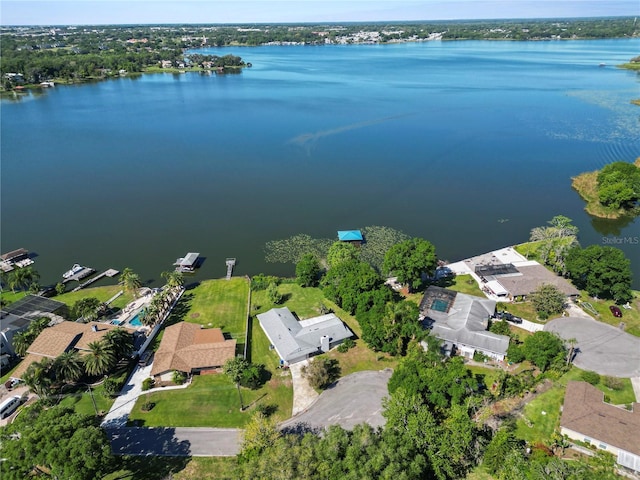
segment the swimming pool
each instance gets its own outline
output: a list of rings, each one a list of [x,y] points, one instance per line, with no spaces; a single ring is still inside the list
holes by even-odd
[[[432,303],[430,308],[433,310],[441,312],[447,312],[449,307],[449,302],[445,300],[441,299],[434,299]]]
[[[142,323],[139,317],[141,313],[137,313],[134,317],[129,320],[128,321],[129,324],[133,326],[142,326]]]

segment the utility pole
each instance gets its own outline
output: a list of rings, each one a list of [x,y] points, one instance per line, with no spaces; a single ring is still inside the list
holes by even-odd
[[[88,386],[88,390],[94,407],[96,418],[98,415],[98,411],[94,396],[93,395],[90,384],[86,386]]]

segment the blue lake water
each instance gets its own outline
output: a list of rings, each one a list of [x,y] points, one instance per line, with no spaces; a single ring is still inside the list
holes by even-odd
[[[440,257],[452,261],[528,239],[529,231],[559,213],[571,217],[579,227],[582,245],[618,242],[633,263],[638,288],[640,280],[640,221],[594,220],[583,211],[584,203],[570,187],[571,177],[617,160],[632,161],[640,155],[640,108],[629,103],[640,95],[638,74],[614,68],[640,53],[640,39],[557,42],[436,42],[407,44],[305,47],[299,46],[205,49],[202,53],[237,54],[254,65],[237,75],[157,74],[70,87],[59,86],[19,101],[1,102],[1,240],[3,252],[22,246],[39,254],[35,265],[45,283],[57,281],[70,264],[79,263],[99,269],[132,267],[146,281],[153,281],[189,250],[207,257],[195,278],[224,277],[226,256],[238,258],[237,274],[271,273],[292,275],[294,266],[265,263],[264,243],[299,233],[333,238],[338,230],[384,224],[433,241]]]

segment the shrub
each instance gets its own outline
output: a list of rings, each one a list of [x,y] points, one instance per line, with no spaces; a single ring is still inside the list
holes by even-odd
[[[337,350],[341,353],[345,353],[350,349],[354,347],[355,347],[355,342],[353,339],[349,338],[345,340],[337,347]]]
[[[146,401],[141,405],[141,409],[143,412],[147,412],[154,408],[155,407],[155,403],[150,401]]]
[[[254,276],[251,280],[251,289],[255,291],[264,290],[270,285],[268,284],[274,283],[277,285],[281,282],[277,277],[273,276],[269,276],[262,273]]]
[[[477,362],[483,362],[489,358],[484,354],[482,353],[483,352],[475,351],[473,356],[473,360]]]
[[[608,388],[612,389],[613,390],[622,390],[624,387],[624,383],[622,379],[615,377],[608,376],[604,376],[602,379],[602,383]]]
[[[122,378],[117,378],[109,377],[104,381],[103,386],[105,394],[110,397],[114,397],[117,396],[122,387],[124,382]]]
[[[172,377],[172,379],[175,384],[180,385],[184,384],[187,379],[187,377],[186,373],[176,370],[174,370]]]
[[[155,381],[153,378],[149,377],[145,379],[144,379],[142,383],[142,390],[145,391],[150,389],[154,387],[155,383]]]
[[[339,378],[341,370],[338,361],[335,359],[323,358],[316,358],[307,365],[302,367],[301,371],[303,377],[307,379],[312,387],[316,389],[323,389]]]
[[[585,371],[581,373],[580,378],[584,381],[591,384],[592,385],[596,385],[600,383],[600,375],[595,372],[591,371]]]

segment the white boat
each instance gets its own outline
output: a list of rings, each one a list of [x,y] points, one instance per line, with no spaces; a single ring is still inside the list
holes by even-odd
[[[68,279],[72,277],[82,271],[85,267],[82,266],[78,264],[74,264],[72,268],[63,274],[63,279]]]

